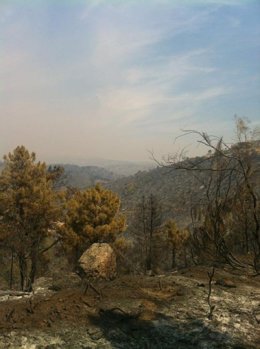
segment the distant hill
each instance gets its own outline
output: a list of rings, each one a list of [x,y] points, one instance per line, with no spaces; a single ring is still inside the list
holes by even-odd
[[[89,165],[95,166],[102,167],[109,171],[113,172],[115,175],[122,176],[128,176],[133,175],[140,171],[147,171],[151,169],[156,167],[155,163],[151,161],[123,161],[119,160],[99,159],[90,159],[85,162]]]
[[[61,180],[61,185],[69,186],[74,187],[81,189],[88,187],[93,186],[98,182],[105,184],[112,180],[115,180],[118,176],[104,168],[95,166],[80,166],[68,164],[60,164],[64,169],[64,174]]]

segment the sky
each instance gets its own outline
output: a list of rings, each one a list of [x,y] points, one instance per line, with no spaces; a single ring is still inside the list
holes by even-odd
[[[201,149],[192,139],[183,138],[175,139],[185,129],[193,129],[224,137],[229,141],[234,141],[234,115],[250,118],[252,128],[260,121],[260,0],[124,0],[0,0],[0,155],[5,154],[22,144],[31,151],[35,151],[38,159],[50,162],[68,162],[84,164],[89,158],[102,158],[135,161],[148,160],[152,150],[158,159],[163,155],[177,151],[186,145],[190,155],[200,153]]]

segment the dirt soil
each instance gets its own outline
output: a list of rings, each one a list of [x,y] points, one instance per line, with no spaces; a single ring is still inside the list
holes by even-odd
[[[217,269],[212,284],[212,291],[211,302],[215,307],[212,320],[208,319],[209,306],[207,302],[208,286],[207,268],[197,267],[166,275],[148,276],[124,276],[111,281],[96,281],[94,285],[99,294],[93,289],[89,288],[85,295],[83,287],[64,289],[57,291],[49,290],[39,293],[22,296],[8,296],[0,297],[0,349],[13,348],[35,349],[74,348],[152,348],[234,348],[238,349],[260,348],[260,277],[245,276],[227,269],[223,270]]]

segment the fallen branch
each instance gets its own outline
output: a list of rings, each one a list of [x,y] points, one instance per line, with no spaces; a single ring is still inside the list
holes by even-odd
[[[54,246],[59,242],[61,241],[61,238],[59,238],[55,240],[52,244],[45,248],[40,251],[39,253],[42,254],[46,252]]]
[[[95,288],[91,282],[87,282],[86,285],[84,292],[84,295],[86,295],[88,288],[91,288],[101,299],[102,297],[102,293]]]
[[[5,295],[12,296],[20,296],[31,295],[31,292],[16,291],[8,290],[6,291],[0,291],[0,297],[3,296],[7,296]]]
[[[113,307],[115,308],[107,309],[102,309],[102,308],[98,311],[101,313],[108,312],[112,312],[110,313],[117,311],[123,313],[125,315],[130,315],[122,309],[118,307]]]
[[[92,305],[87,302],[83,300],[81,301],[86,305],[91,308],[92,307],[94,306]]]

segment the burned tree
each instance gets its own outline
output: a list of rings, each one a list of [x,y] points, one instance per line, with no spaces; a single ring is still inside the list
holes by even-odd
[[[131,227],[131,231],[135,239],[140,255],[141,265],[144,272],[148,271],[153,269],[155,263],[154,258],[155,260],[154,245],[155,235],[161,225],[162,221],[161,207],[155,195],[152,194],[148,197],[143,196],[140,202],[136,205],[133,223]]]
[[[210,136],[203,132],[193,131],[185,131],[185,135],[194,135],[198,137],[198,142],[204,145],[209,150],[206,156],[193,159],[183,159],[183,156],[168,159],[163,165],[175,170],[186,170],[191,172],[201,185],[204,193],[193,204],[191,209],[192,219],[192,236],[194,245],[197,246],[197,250],[207,251],[209,256],[213,256],[215,261],[226,262],[235,267],[241,267],[246,266],[238,258],[235,247],[238,241],[245,249],[237,252],[251,252],[252,256],[252,264],[255,270],[259,270],[260,248],[260,224],[259,191],[257,187],[257,179],[259,175],[259,142],[254,139],[255,134],[251,133],[245,120],[236,118],[237,132],[237,143],[230,145],[225,142],[222,137]]]

